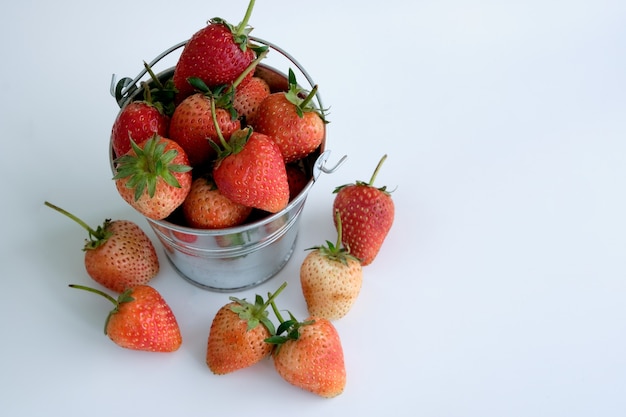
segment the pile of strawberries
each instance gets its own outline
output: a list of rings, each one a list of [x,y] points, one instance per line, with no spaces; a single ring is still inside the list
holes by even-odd
[[[143,84],[143,100],[132,101],[121,109],[112,127],[111,144],[114,152],[115,180],[117,189],[124,200],[146,217],[156,220],[167,218],[175,223],[202,229],[218,229],[241,225],[248,220],[283,210],[305,185],[310,177],[303,160],[320,148],[325,136],[325,112],[314,105],[317,86],[306,92],[299,86],[294,72],[289,68],[284,88],[256,70],[269,52],[268,46],[253,44],[248,35],[251,29],[247,24],[255,1],[251,1],[244,20],[236,27],[220,18],[211,19],[205,27],[195,33],[185,45],[170,79],[160,81],[146,64],[153,82]]]
[[[113,128],[112,137],[117,172],[114,179],[121,196],[145,216],[155,219],[167,218],[175,211],[183,214],[186,224],[199,228],[222,228],[245,222],[253,211],[279,212],[308,180],[298,162],[317,149],[324,137],[324,120],[320,112],[308,104],[316,89],[309,93],[300,90],[290,70],[288,90],[271,92],[253,70],[267,51],[248,45],[246,23],[233,27],[221,19],[213,19],[188,42],[171,79],[162,84],[155,78],[155,87],[145,87],[146,100],[129,103],[121,110]],[[266,358],[271,358],[278,374],[289,383],[323,397],[334,397],[343,392],[346,382],[346,372],[340,335],[332,322],[345,316],[356,302],[363,282],[363,266],[373,263],[394,221],[394,204],[386,187],[374,187],[374,181],[387,156],[383,155],[368,182],[356,181],[336,188],[331,217],[337,232],[336,241],[310,248],[300,267],[300,282],[309,315],[304,321],[290,314],[284,319],[276,303],[285,283],[265,299],[258,294],[253,302],[232,297],[215,313],[208,336],[205,363],[214,374],[223,375],[251,366]],[[139,226],[127,220],[106,220],[94,230],[79,218],[52,203],[44,202],[47,206],[67,216],[83,227],[89,233],[83,248],[86,272],[94,282],[117,294],[116,298],[96,288],[73,284],[69,286],[96,293],[114,304],[105,322],[105,332],[112,341],[123,348],[146,351],[171,352],[178,350],[183,340],[174,313],[163,297],[148,283],[159,272],[159,262],[151,241]],[[245,23],[255,3],[251,0],[246,15]],[[268,310],[272,310],[277,321],[270,319]]]

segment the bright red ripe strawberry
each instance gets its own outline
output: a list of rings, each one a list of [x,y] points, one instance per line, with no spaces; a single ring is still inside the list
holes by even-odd
[[[305,98],[301,98],[303,91],[298,86],[293,72],[290,68],[289,75],[289,90],[285,92],[279,92],[273,93],[264,99],[259,106],[253,126],[256,131],[272,137],[278,145],[284,157],[286,164],[303,158],[318,148],[324,138],[326,122],[322,115],[320,110],[309,104],[317,91],[317,85]]]
[[[220,308],[213,319],[207,343],[206,363],[213,373],[220,375],[225,374],[254,365],[272,353],[273,345],[264,341],[276,333],[274,326],[268,317],[267,308],[287,284],[285,283],[264,302],[262,297],[257,295],[254,304],[230,296],[231,302]]]
[[[228,139],[232,133],[241,127],[239,120],[232,117],[232,113],[228,109],[219,107],[211,102],[216,100],[203,93],[196,93],[186,98],[177,106],[171,119],[169,131],[170,138],[178,143],[185,151],[189,159],[189,164],[194,167],[211,161],[216,155],[215,149],[211,145],[210,141],[219,141],[217,132],[212,115],[212,106],[214,109],[217,122],[223,136]]]
[[[328,241],[324,245],[311,248],[311,252],[307,255],[301,265],[300,272],[300,278],[303,295],[310,315],[325,318],[332,321],[344,317],[350,310],[356,301],[361,289],[363,277],[361,263],[357,258],[349,254],[347,250],[341,247],[341,219],[337,212],[338,232],[336,245]]]
[[[115,343],[121,347],[134,350],[161,352],[172,352],[177,350],[182,343],[182,338],[177,321],[170,307],[157,290],[147,285],[142,285],[127,289],[116,299],[101,291],[88,287],[72,284],[70,287],[93,292],[106,298],[113,303],[115,307],[108,315],[105,325],[105,334]]]
[[[182,147],[172,140],[157,135],[138,145],[131,140],[132,149],[126,154],[116,159],[115,164],[117,172],[114,178],[117,190],[123,199],[134,208],[148,218],[159,220],[166,218],[178,207],[182,204],[191,187],[192,178],[191,169],[188,164],[188,158]]]
[[[177,101],[180,102],[194,91],[187,81],[191,77],[199,77],[211,88],[222,85],[228,85],[234,82],[238,77],[250,64],[255,58],[255,53],[248,41],[248,35],[252,29],[248,24],[255,1],[251,0],[243,20],[236,28],[224,20],[219,18],[211,19],[208,25],[196,32],[186,44],[175,67],[173,78],[174,84],[178,91]]]
[[[313,316],[301,323],[293,319],[286,322],[281,321],[277,334],[266,341],[279,345],[273,351],[274,366],[280,376],[292,385],[326,398],[334,397],[342,393],[346,384],[346,372],[342,344],[337,330],[329,320]],[[287,332],[286,336],[281,336],[283,330]]]
[[[219,190],[212,179],[202,175],[193,181],[190,191],[182,205],[182,209],[184,217],[188,225],[194,228],[209,229],[220,229],[234,226],[242,224],[248,217],[252,211],[252,208],[234,202],[224,196]]]
[[[213,177],[218,188],[229,199],[240,204],[266,211],[271,213],[275,213],[285,208],[289,201],[289,188],[284,160],[276,143],[268,136],[255,132],[250,129],[245,129],[233,133],[229,143],[222,141],[223,148],[213,169]]]
[[[286,164],[286,169],[289,187],[290,193],[290,201],[294,198],[305,188],[308,183],[310,179],[300,166],[294,163]]]
[[[46,201],[45,205],[69,217],[87,230],[89,237],[86,241],[83,249],[85,253],[84,260],[86,271],[92,279],[110,290],[120,293],[127,289],[139,285],[146,284],[159,272],[159,261],[154,247],[150,239],[138,225],[128,220],[105,220],[103,224],[94,230],[83,221],[67,211]]]
[[[259,77],[252,77],[249,81],[244,84],[239,86],[235,91],[233,105],[239,116],[244,117],[247,124],[253,124],[260,104],[266,97],[270,95],[270,88],[267,82],[263,79]]]
[[[146,101],[136,101],[130,103],[120,110],[112,127],[111,140],[112,146],[116,156],[120,156],[126,153],[131,149],[130,138],[132,138],[136,143],[140,143],[152,137],[156,134],[163,136],[167,135],[169,120],[167,116],[163,114],[160,108]]]
[[[395,213],[394,203],[385,187],[377,188],[373,186],[374,181],[379,170],[388,155],[384,155],[378,164],[369,182],[367,183],[360,181],[338,187],[334,190],[336,194],[333,204],[333,213],[339,211],[343,230],[343,243],[349,250],[351,254],[359,258],[363,266],[371,264],[377,255],[393,223]]]

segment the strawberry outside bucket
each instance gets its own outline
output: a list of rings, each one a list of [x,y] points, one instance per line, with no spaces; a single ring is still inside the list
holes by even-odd
[[[178,210],[164,220],[146,219],[163,247],[166,256],[180,276],[195,285],[208,290],[224,292],[238,291],[261,284],[277,274],[288,262],[294,250],[296,243],[301,215],[307,195],[321,173],[332,173],[344,162],[345,156],[332,166],[328,166],[330,151],[326,149],[326,134],[319,148],[301,161],[309,180],[298,196],[293,197],[285,209],[275,214],[266,214],[239,226],[222,229],[198,229],[185,226]],[[288,85],[287,75],[276,68],[292,69],[299,81],[306,80],[312,89],[315,84],[310,76],[292,56],[277,46],[261,39],[250,36],[252,42],[269,47],[269,54],[255,70],[255,75],[265,79],[273,91],[285,91]],[[134,79],[124,78],[117,82],[114,75],[111,84],[111,92],[121,109],[132,101],[142,100],[142,90],[138,86],[149,73],[145,69]],[[173,46],[154,59],[148,66],[152,68],[165,57],[171,58],[174,52],[184,47],[186,41]],[[163,82],[172,77],[175,68],[171,67],[156,76]],[[112,172],[116,172],[114,150],[110,143],[110,160]],[[315,97],[318,109],[324,109],[318,92]]]

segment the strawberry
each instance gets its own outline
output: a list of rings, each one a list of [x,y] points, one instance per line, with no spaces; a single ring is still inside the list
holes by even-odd
[[[184,98],[193,93],[193,87],[186,81],[191,77],[199,77],[211,88],[223,85],[230,85],[246,69],[255,58],[254,46],[250,44],[248,36],[252,28],[248,26],[248,21],[251,15],[255,0],[250,0],[244,19],[236,27],[221,18],[214,18],[210,20],[208,25],[196,32],[189,40],[185,46],[175,66],[173,78],[174,85],[178,91],[177,101],[181,102]]]
[[[279,317],[281,323],[277,331],[277,335],[270,338],[266,341],[277,345],[272,354],[275,368],[279,375],[286,381],[295,386],[323,397],[329,398],[334,397],[342,393],[346,384],[346,372],[342,344],[338,333],[332,322],[326,319],[313,316],[302,322],[298,322],[292,315],[290,320],[284,321]]]
[[[213,169],[213,177],[221,193],[231,200],[240,204],[266,211],[271,213],[275,213],[285,208],[289,201],[289,188],[285,165],[282,155],[276,143],[268,136],[255,132],[248,128],[233,133],[229,144],[221,137],[223,149],[219,152],[218,158]]]
[[[170,123],[169,134],[170,138],[175,141],[184,149],[188,156],[190,165],[195,167],[210,161],[215,157],[216,152],[209,142],[219,140],[213,118],[213,107],[216,120],[224,136],[227,140],[233,132],[241,127],[240,122],[230,111],[228,105],[221,101],[216,104],[217,100],[209,90],[203,93],[197,93],[187,97],[175,109]]]
[[[182,209],[184,217],[188,225],[194,228],[211,229],[218,229],[235,226],[243,223],[252,211],[252,208],[233,202],[224,196],[219,190],[212,179],[208,176],[202,176],[193,181],[190,191],[182,205]]]
[[[146,101],[136,101],[130,103],[120,110],[113,124],[111,135],[111,143],[116,156],[120,156],[126,153],[131,149],[130,138],[132,138],[136,143],[140,143],[150,138],[156,134],[165,136],[168,130],[169,118],[163,114],[159,108],[151,103]]]
[[[268,317],[267,309],[270,304],[285,287],[285,282],[274,294],[270,294],[267,301],[263,301],[262,297],[257,295],[254,304],[230,296],[231,302],[221,307],[213,318],[207,344],[206,361],[207,365],[213,373],[220,375],[230,373],[254,365],[271,354],[274,345],[264,342],[275,333],[274,325]]]
[[[300,270],[300,277],[303,294],[310,315],[314,316],[323,317],[331,321],[339,319],[346,315],[355,303],[361,289],[363,276],[361,263],[357,258],[349,254],[345,248],[341,247],[341,218],[337,212],[338,232],[336,245],[327,240],[326,245],[313,247],[302,263]]]
[[[339,212],[341,218],[343,241],[344,245],[348,248],[351,254],[359,258],[363,266],[371,264],[377,255],[393,223],[394,217],[394,203],[385,187],[377,188],[373,186],[375,178],[388,155],[384,155],[379,162],[369,182],[356,181],[355,183],[339,186],[333,191],[336,195],[333,204],[333,213]],[[335,227],[338,224],[335,218]]]
[[[114,220],[106,219],[103,224],[94,230],[83,221],[65,210],[46,201],[45,205],[69,217],[87,230],[89,237],[85,242],[83,249],[85,267],[88,274],[93,280],[110,290],[120,293],[128,288],[148,283],[159,271],[159,261],[154,247],[150,239],[138,225],[128,220]]]
[[[70,287],[88,291],[101,295],[113,303],[115,307],[109,314],[105,323],[105,334],[115,343],[121,347],[134,350],[161,352],[172,352],[177,350],[182,343],[182,338],[178,324],[172,310],[157,290],[147,285],[140,285],[126,290],[116,299],[102,291],[79,285],[71,284]]]
[[[233,106],[240,117],[244,118],[247,124],[254,124],[254,120],[260,104],[266,97],[270,95],[270,88],[267,82],[263,79],[259,77],[253,77],[247,82],[236,89],[234,95]]]
[[[294,198],[305,188],[308,183],[310,179],[300,166],[294,163],[286,164],[286,170],[290,193],[290,201]]]
[[[282,91],[273,93],[264,99],[259,106],[253,126],[256,131],[272,137],[278,145],[282,153],[286,163],[292,162],[301,159],[317,149],[324,139],[326,122],[321,111],[310,104],[317,91],[317,86],[304,98],[302,98],[303,90],[298,86],[293,71],[289,69],[289,88],[287,92]]]
[[[138,145],[131,140],[132,150],[116,159],[115,163],[117,172],[114,177],[116,188],[123,199],[134,208],[148,218],[159,220],[166,218],[183,202],[191,187],[192,177],[187,156],[182,147],[172,140],[157,135]]]

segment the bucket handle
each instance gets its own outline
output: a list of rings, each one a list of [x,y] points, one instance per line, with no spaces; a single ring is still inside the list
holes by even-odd
[[[317,180],[319,176],[323,173],[329,174],[334,172],[344,163],[347,158],[347,155],[344,155],[334,166],[330,167],[327,166],[328,159],[330,155],[331,151],[327,150],[322,152],[316,160],[313,169],[313,179]]]

